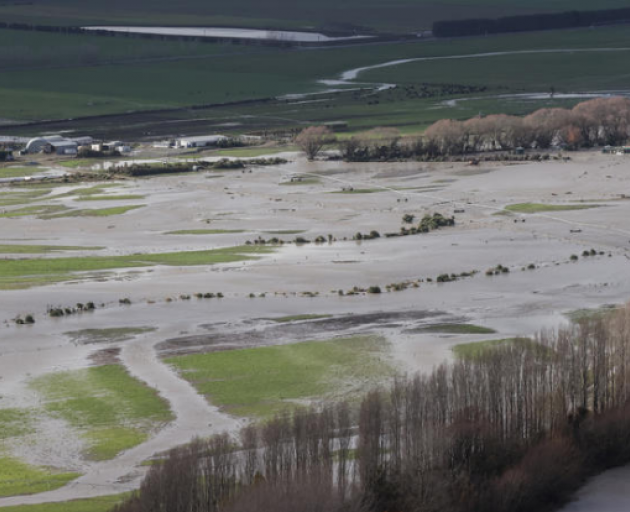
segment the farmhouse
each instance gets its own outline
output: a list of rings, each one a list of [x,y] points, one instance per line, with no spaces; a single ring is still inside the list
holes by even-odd
[[[210,136],[205,136],[187,137],[176,140],[176,147],[181,148],[197,148],[201,147],[214,146],[219,144],[219,143],[228,139],[226,136],[220,135],[208,135]]]

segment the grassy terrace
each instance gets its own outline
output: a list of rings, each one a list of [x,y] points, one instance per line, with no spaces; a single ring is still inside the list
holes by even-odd
[[[120,452],[141,443],[147,439],[152,430],[172,420],[172,415],[165,401],[159,397],[155,391],[129,375],[122,366],[108,365],[80,370],[54,373],[35,379],[31,385],[44,399],[44,406],[49,414],[63,419],[79,430],[88,446],[86,454],[89,458],[96,460],[105,460],[113,458]]]
[[[300,343],[296,344],[175,357],[166,361],[172,365],[204,395],[214,404],[223,408],[229,413],[242,416],[266,417],[285,409],[294,407],[311,399],[319,399],[328,395],[349,395],[365,391],[366,387],[374,384],[392,375],[392,370],[386,361],[387,341],[377,336],[356,336],[348,338]]]
[[[99,272],[118,269],[148,267],[157,265],[184,266],[210,265],[222,263],[229,263],[256,259],[259,255],[271,253],[273,248],[244,246],[212,250],[132,255],[122,256],[100,257],[96,256],[37,259],[12,259],[0,260],[0,289],[16,289],[48,284],[80,278],[79,272]]]

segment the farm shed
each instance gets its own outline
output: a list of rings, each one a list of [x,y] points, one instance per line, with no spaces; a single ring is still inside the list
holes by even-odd
[[[189,137],[181,138],[176,141],[176,147],[181,148],[197,148],[202,147],[213,146],[218,144],[223,141],[227,140],[227,137],[220,135],[210,135],[208,136],[203,136]]]
[[[76,155],[78,152],[78,147],[87,143],[88,140],[91,141],[91,137],[82,137],[75,139],[71,139],[58,135],[54,135],[52,136],[39,137],[29,140],[24,151],[26,153],[30,154],[43,152],[46,153],[55,153],[59,155]]]

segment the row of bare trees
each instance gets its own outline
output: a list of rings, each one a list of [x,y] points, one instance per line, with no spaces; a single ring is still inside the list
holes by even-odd
[[[630,135],[630,99],[621,97],[595,99],[579,103],[572,109],[555,108],[538,110],[524,117],[501,114],[473,118],[463,121],[446,119],[438,121],[429,127],[421,138],[401,138],[396,129],[380,128],[343,140],[339,143],[342,159],[349,161],[376,161],[405,159],[421,157],[433,158],[486,151],[503,151],[524,148],[548,149],[553,146],[562,146],[574,149],[596,146],[618,146],[626,143]],[[326,127],[309,127],[297,136],[296,142],[312,161],[325,145],[334,142],[334,136]]]
[[[501,114],[473,118],[466,121],[440,120],[425,131],[425,139],[435,145],[439,153],[447,155],[462,154],[469,152],[513,149],[518,147],[546,149],[554,145],[564,145],[574,149],[599,145],[617,146],[626,143],[630,134],[630,99],[620,97],[599,98],[580,103],[570,110],[561,108],[541,109],[525,117],[511,116]]]
[[[578,487],[586,475],[630,460],[630,305],[608,315],[586,319],[571,327],[540,334],[535,340],[523,339],[500,345],[454,363],[440,366],[430,374],[395,380],[389,389],[371,392],[357,408],[344,403],[278,417],[262,425],[251,425],[242,430],[238,440],[222,435],[174,450],[162,464],[152,467],[140,491],[117,512],[289,512],[384,511],[459,512],[513,512],[550,509]]]

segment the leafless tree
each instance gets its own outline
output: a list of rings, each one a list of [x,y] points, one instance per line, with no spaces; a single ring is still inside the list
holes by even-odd
[[[295,142],[297,145],[305,154],[310,161],[314,160],[325,146],[335,141],[335,136],[329,128],[322,126],[314,126],[303,129],[296,137]]]

